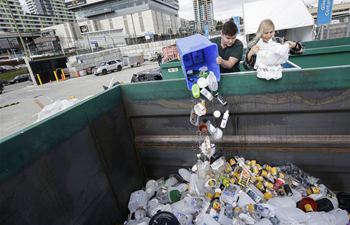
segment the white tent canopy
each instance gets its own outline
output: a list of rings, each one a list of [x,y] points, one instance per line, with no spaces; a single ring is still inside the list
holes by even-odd
[[[258,1],[250,2],[244,4],[244,18],[245,34],[251,34],[256,33],[260,22],[265,19],[269,18],[274,22],[276,30],[280,30],[296,28],[300,28],[304,27],[309,27],[314,25],[314,21],[311,15],[308,11],[302,0],[263,0]]]

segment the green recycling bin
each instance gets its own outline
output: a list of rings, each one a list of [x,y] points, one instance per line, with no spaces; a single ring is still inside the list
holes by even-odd
[[[184,77],[183,72],[181,68],[181,64],[180,61],[176,60],[172,61],[170,61],[166,63],[160,65],[161,71],[163,78],[163,80],[167,80],[172,79],[182,78]]]

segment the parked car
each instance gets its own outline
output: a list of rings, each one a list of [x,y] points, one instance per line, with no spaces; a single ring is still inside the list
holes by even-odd
[[[102,74],[104,75],[108,73],[109,72],[114,71],[118,71],[122,70],[122,66],[123,66],[122,62],[119,60],[109,60],[111,61],[104,62],[97,66],[97,67],[94,73],[95,75]]]
[[[8,65],[2,65],[4,66],[0,66],[1,69],[0,70],[2,72],[14,70],[17,69],[15,67]]]
[[[9,80],[9,83],[12,84],[26,81],[30,80],[30,78],[29,74],[25,74],[23,75],[19,75],[14,77],[13,79]]]
[[[144,70],[138,73],[132,75],[131,83],[138,82],[148,81],[161,80],[163,79],[161,72],[159,67],[157,68],[156,68]]]

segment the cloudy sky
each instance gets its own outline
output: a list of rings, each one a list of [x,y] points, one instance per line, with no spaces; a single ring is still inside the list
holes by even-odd
[[[257,1],[255,0],[213,0],[214,12],[214,18],[217,20],[221,20],[226,19],[233,16],[237,16],[242,14],[242,2],[246,2]],[[179,0],[180,9],[179,12],[179,16],[182,18],[193,20],[194,19],[193,0]],[[317,0],[305,0],[303,1],[307,4],[316,4],[317,6]],[[334,3],[346,2],[350,0],[334,0]]]

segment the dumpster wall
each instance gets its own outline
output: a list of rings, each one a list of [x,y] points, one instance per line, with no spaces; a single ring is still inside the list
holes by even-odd
[[[222,142],[217,144],[217,149],[221,149],[226,156],[241,155],[251,158],[256,158],[263,162],[273,162],[277,164],[293,162],[311,174],[321,178],[322,182],[328,185],[335,190],[350,190],[349,174],[350,168],[348,162],[350,158],[350,120],[346,118],[350,117],[350,79],[348,75],[350,67],[342,67],[337,69],[320,69],[298,70],[285,72],[282,79],[277,81],[267,81],[256,78],[255,73],[247,73],[243,75],[224,75],[219,87],[220,93],[227,97],[231,114],[228,125],[224,131],[224,137]],[[137,88],[130,86],[123,86],[124,101],[135,137],[135,147],[140,154],[149,177],[158,177],[177,172],[178,166],[189,167],[195,162],[196,147],[199,141],[196,129],[189,122],[189,114],[194,102],[190,101],[190,95],[181,79],[167,82],[144,84],[139,84]],[[224,111],[219,103],[211,103],[208,107],[211,114],[214,108]]]
[[[0,142],[0,224],[8,225],[19,224],[23,225],[32,224],[109,224],[122,223],[126,218],[129,193],[142,187],[146,178],[156,178],[177,172],[178,168],[192,166],[196,160],[195,155],[199,141],[196,129],[189,122],[190,109],[194,103],[183,79],[149,82],[118,86],[84,102],[60,114],[43,121]],[[242,75],[224,75],[221,80],[219,90],[227,99],[231,115],[222,141],[217,144],[217,149],[222,151],[227,156],[239,154],[249,158],[255,158],[264,163],[279,164],[291,162],[318,178],[333,190],[350,190],[350,119],[350,65],[334,68],[303,69],[285,72],[281,80],[273,81],[259,80],[253,72]],[[224,110],[218,102],[208,103],[209,117],[214,109]]]
[[[128,126],[128,122],[121,99],[121,91],[119,87],[86,101],[67,111],[27,129],[14,136],[0,142],[0,225],[15,225],[82,224],[122,224],[128,212],[126,206],[128,202],[130,192],[140,187],[144,182],[144,178],[138,165]]]

